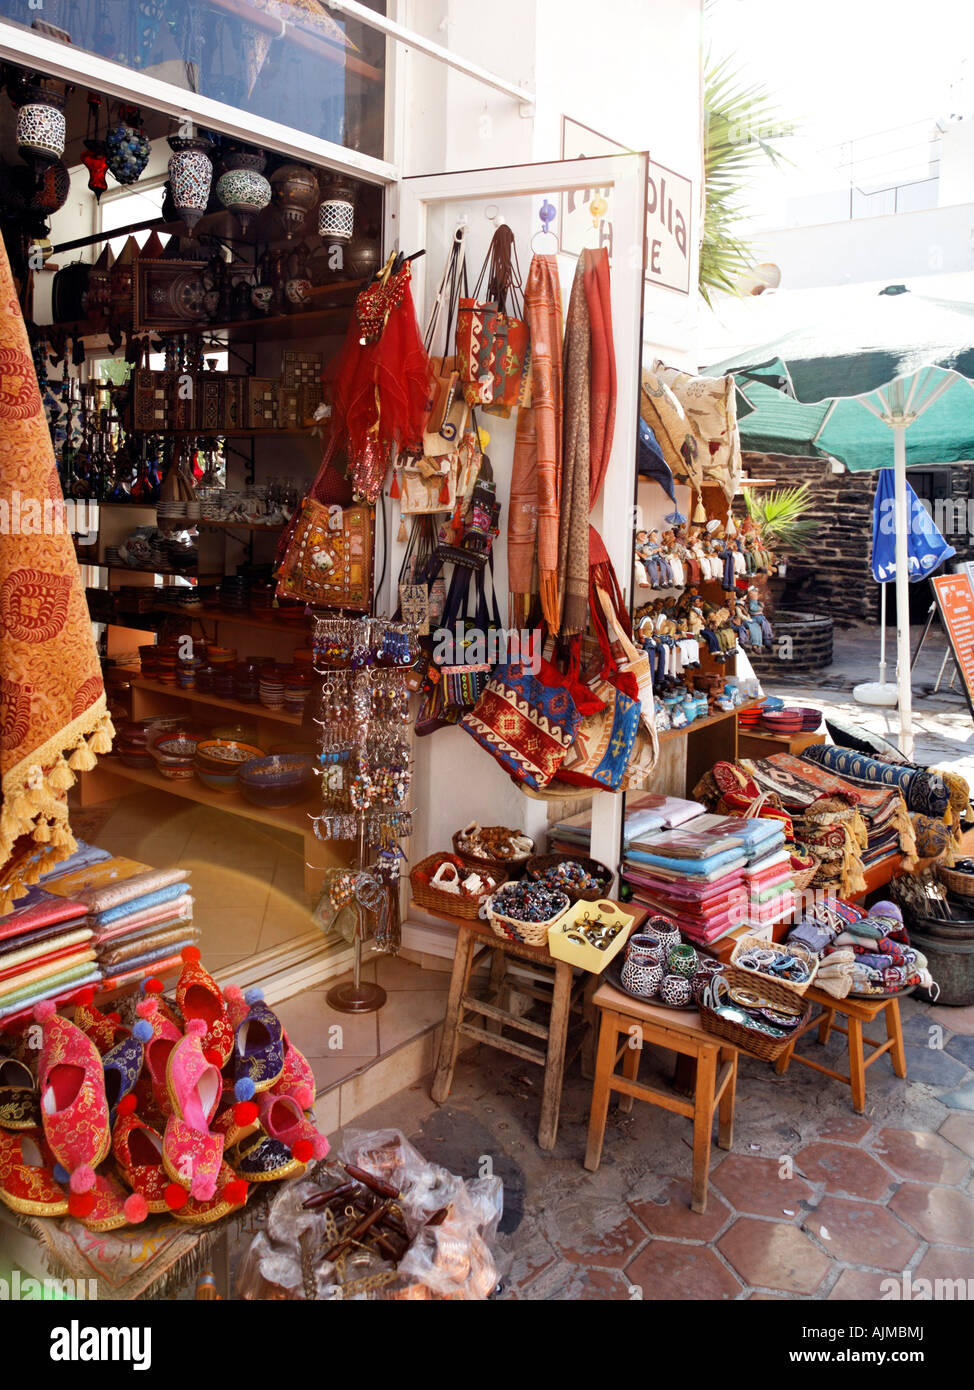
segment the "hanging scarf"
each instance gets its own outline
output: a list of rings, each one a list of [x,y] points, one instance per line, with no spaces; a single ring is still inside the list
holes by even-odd
[[[583,257],[585,264],[584,280],[591,334],[590,447],[590,508],[594,507],[602,488],[608,467],[613,440],[616,403],[616,368],[612,326],[608,249],[602,248],[597,251],[586,249]]]
[[[533,595],[540,589],[545,618],[553,631],[558,627],[557,588],[559,499],[558,494],[558,471],[562,450],[562,307],[557,262],[553,256],[534,255],[529,269],[524,298],[531,345],[531,402],[518,410],[508,521],[508,565],[511,623],[523,628]],[[536,551],[538,572],[534,568]]]
[[[93,768],[96,754],[109,752],[114,731],[106,709],[104,689],[81,579],[70,534],[64,527],[63,500],[27,335],[5,249],[0,242],[0,603],[0,775],[3,779],[0,818],[0,915],[7,913],[45,869],[68,857],[77,847],[68,824],[65,793],[75,780],[74,771]]]
[[[333,405],[331,438],[336,448],[347,443],[350,475],[357,495],[374,504],[384,483],[393,446],[408,452],[421,453],[432,384],[431,368],[420,334],[410,289],[411,270],[408,261],[396,275],[389,274],[391,262],[381,277],[358,296],[343,347],[325,378],[331,384]]]
[[[559,490],[558,587],[559,621],[552,631],[568,637],[580,633],[586,625],[589,581],[588,520],[590,508],[590,326],[584,283],[584,255],[578,260],[568,307],[563,352],[564,374],[564,428]]]

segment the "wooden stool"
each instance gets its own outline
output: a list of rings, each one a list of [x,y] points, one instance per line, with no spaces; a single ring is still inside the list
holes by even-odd
[[[776,1073],[785,1074],[791,1059],[850,1085],[852,1090],[854,1110],[858,1114],[864,1113],[866,1092],[866,1069],[880,1056],[889,1050],[895,1075],[905,1079],[907,1072],[898,998],[880,999],[855,998],[837,999],[813,986],[806,992],[805,999],[822,1006],[822,1012],[813,1016],[797,1033],[775,1064]],[[818,1025],[818,1042],[825,1045],[833,1027],[848,1037],[849,1075],[841,1073],[807,1056],[793,1053],[798,1038]],[[863,1023],[872,1021],[881,1013],[885,1014],[886,1039],[882,1042],[863,1036]],[[847,1018],[847,1027],[834,1022],[837,1012]],[[864,1044],[874,1050],[867,1058],[864,1053]]]
[[[437,1068],[430,1096],[440,1104],[449,1097],[461,1035],[543,1067],[544,1077],[538,1144],[543,1150],[553,1149],[557,1136],[563,1076],[566,1064],[581,1048],[584,1074],[593,1057],[597,1014],[590,1001],[599,984],[599,977],[584,972],[576,982],[572,965],[552,957],[546,946],[534,947],[499,938],[485,922],[449,918],[459,929]],[[549,979],[537,984],[517,981],[516,991],[551,1007],[547,1025],[523,1018],[499,1006],[505,990],[508,963],[512,960],[525,961]],[[472,970],[486,951],[492,953],[488,995],[484,1001],[469,993]],[[580,1013],[586,1031],[566,1058],[569,1021],[572,1011]],[[506,1026],[545,1043],[544,1050],[503,1035]],[[466,1014],[476,1014],[487,1020],[485,1027],[468,1021]],[[637,910],[631,931],[637,930],[647,913]]]
[[[599,1168],[611,1091],[621,1092],[620,1110],[631,1111],[633,1097],[693,1119],[693,1164],[691,1190],[691,1209],[702,1214],[706,1209],[713,1114],[718,1111],[718,1147],[730,1150],[733,1140],[733,1114],[736,1089],[738,1051],[733,1045],[703,1030],[697,1011],[676,1011],[650,1003],[642,1003],[610,985],[603,984],[595,992],[592,1003],[600,1012],[600,1029],[585,1165],[591,1172]],[[697,1065],[693,1100],[686,1100],[670,1091],[637,1080],[641,1047],[647,1041],[691,1058]],[[622,1074],[615,1069],[622,1058]]]

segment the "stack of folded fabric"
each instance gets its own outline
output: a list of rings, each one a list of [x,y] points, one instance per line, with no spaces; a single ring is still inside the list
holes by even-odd
[[[623,834],[625,844],[653,830],[673,829],[699,815],[705,808],[699,802],[653,793],[646,793],[627,797]],[[549,850],[568,853],[589,852],[591,841],[591,809],[558,822],[551,827],[548,839]]]
[[[102,976],[96,960],[92,930],[87,920],[87,905],[79,901],[54,895],[35,885],[18,901],[16,910],[0,919],[0,1023],[6,1025],[27,1016],[35,1003],[48,998],[64,999],[80,988],[100,981]]]
[[[682,824],[678,829],[650,831],[627,845],[622,876],[632,885],[635,901],[672,918],[686,936],[699,944],[711,944],[746,924],[749,928],[779,921],[794,908],[790,858],[784,850],[785,837],[779,825],[772,821],[702,814]]]
[[[919,985],[936,992],[937,987],[930,974],[926,957],[910,945],[900,909],[894,902],[877,902],[866,914],[851,904],[836,902],[828,909],[814,909],[795,926],[788,939],[800,941],[820,954],[821,962],[815,980],[816,987],[840,999],[849,996],[888,996]]]
[[[111,857],[90,866],[44,881],[50,892],[85,903],[88,925],[94,934],[93,944],[106,989],[135,983],[148,975],[162,975],[179,967],[182,949],[195,942],[200,934],[193,924],[193,901],[189,891],[188,871],[180,869],[156,870],[130,859]]]

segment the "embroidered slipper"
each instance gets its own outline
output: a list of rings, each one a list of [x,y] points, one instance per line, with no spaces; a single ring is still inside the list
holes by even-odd
[[[84,1195],[90,1204],[84,1214],[77,1217],[88,1230],[101,1233],[119,1229],[128,1224],[138,1224],[146,1218],[148,1208],[144,1197],[136,1192],[128,1193],[115,1178],[104,1174],[97,1174],[94,1187]]]
[[[246,1180],[237,1176],[229,1163],[222,1162],[218,1176],[215,1195],[208,1201],[197,1201],[191,1197],[180,1207],[171,1212],[175,1220],[188,1224],[202,1225],[214,1222],[246,1205],[250,1187]]]
[[[120,1102],[134,1090],[143,1068],[145,1045],[153,1039],[153,1030],[150,1022],[140,1017],[129,1034],[102,1056],[105,1085],[105,1092],[109,1107],[110,1124],[114,1125]]]
[[[128,1034],[129,1030],[121,1022],[120,1016],[117,1012],[102,1013],[94,1004],[95,991],[93,987],[87,987],[76,1002],[74,1013],[74,1022],[95,1044],[99,1052],[103,1055],[109,1051]]]
[[[285,1030],[283,1036],[285,1047],[284,1065],[280,1077],[271,1089],[271,1093],[276,1096],[289,1095],[304,1112],[313,1108],[316,1092],[316,1082],[312,1068],[302,1053],[291,1042]]]
[[[173,1024],[162,1010],[158,999],[153,997],[142,1000],[137,1006],[136,1011],[140,1018],[150,1025],[152,1037],[144,1043],[144,1065],[136,1087],[137,1102],[140,1109],[145,1111],[147,1100],[151,1098],[155,1109],[163,1119],[172,1112],[166,1081],[166,1066],[170,1053],[183,1036],[181,1030]]]
[[[253,1121],[257,1114],[257,1108],[252,1102],[255,1094],[268,1090],[277,1082],[283,1071],[285,1055],[283,1028],[279,1019],[264,1003],[263,990],[251,989],[244,996],[249,1010],[236,1029],[232,1062],[235,1099],[241,1104],[237,1114],[237,1123],[244,1125]]]
[[[308,1165],[296,1159],[285,1144],[258,1132],[254,1137],[244,1141],[228,1154],[228,1160],[238,1177],[245,1179],[248,1183],[269,1182],[304,1175]]]
[[[234,1092],[225,1088],[220,1108],[211,1124],[211,1131],[220,1133],[223,1137],[225,1149],[229,1150],[260,1130],[257,1105],[250,1103],[235,1102]]]
[[[52,1001],[46,999],[35,1006],[34,1017],[42,1025],[43,1039],[39,1057],[39,1081],[42,1123],[46,1140],[59,1165],[54,1176],[70,1185],[69,1214],[82,1218],[96,1180],[95,1169],[108,1153],[111,1139],[101,1057],[92,1041],[71,1022],[59,1016]]]
[[[171,1110],[164,1133],[163,1164],[173,1184],[188,1190],[196,1200],[207,1201],[214,1195],[223,1154],[223,1136],[210,1130],[210,1123],[216,1114],[222,1095],[222,1082],[219,1069],[203,1055],[202,1043],[207,1031],[204,1019],[195,1018],[188,1021],[186,1034],[172,1049],[166,1062],[166,1079]]]
[[[286,1095],[277,1096],[272,1094],[263,1096],[260,1106],[260,1122],[266,1134],[284,1144],[298,1161],[306,1163],[313,1159],[320,1160],[326,1156],[330,1147],[327,1139],[306,1116],[293,1097]]]
[[[0,1129],[23,1130],[38,1128],[41,1124],[40,1107],[40,1098],[35,1077],[28,1064],[16,1057],[0,1053]]]
[[[200,952],[197,946],[188,946],[182,952],[183,966],[176,989],[176,1000],[187,1030],[190,1022],[196,1020],[204,1022],[202,1050],[219,1070],[225,1065],[233,1052],[234,1034],[220,988],[200,963]]]
[[[113,1133],[113,1153],[120,1173],[126,1185],[145,1200],[147,1213],[167,1213],[170,1209],[166,1201],[166,1191],[170,1184],[162,1163],[163,1147],[163,1136],[130,1109],[117,1120]],[[120,1109],[126,1110],[126,1101],[122,1101]]]
[[[53,1175],[55,1160],[39,1127],[11,1133],[0,1131],[0,1201],[20,1215],[54,1217],[68,1215],[68,1194],[56,1181]]]

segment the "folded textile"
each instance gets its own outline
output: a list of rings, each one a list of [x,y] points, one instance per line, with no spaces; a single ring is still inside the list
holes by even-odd
[[[73,919],[83,917],[87,911],[86,905],[82,902],[54,895],[35,885],[19,898],[17,909],[0,919],[0,943],[25,933]]]
[[[97,931],[97,941],[99,945],[123,937],[127,938],[153,927],[164,927],[176,920],[192,920],[192,912],[194,901],[191,895],[187,894],[177,898],[116,921],[106,927],[99,927]]]
[[[636,862],[696,878],[713,874],[722,869],[726,870],[744,866],[746,860],[742,853],[735,848],[705,859],[692,861],[675,859],[662,855],[656,855],[641,847],[630,847],[627,851],[627,857]]]
[[[85,965],[66,972],[64,978],[54,977],[35,987],[24,997],[17,1002],[3,1004],[0,1008],[0,1020],[8,1024],[22,1017],[29,1018],[34,1005],[46,999],[73,995],[82,988],[93,984],[98,985],[102,980],[101,971],[95,967]]]
[[[77,848],[69,857],[61,861],[42,875],[38,882],[41,887],[46,887],[49,880],[66,876],[113,857],[109,851],[82,841],[77,841]]]
[[[176,953],[161,960],[157,960],[149,964],[131,966],[119,973],[104,978],[102,987],[107,991],[123,987],[135,983],[150,974],[161,977],[179,971],[183,965],[181,953]]]
[[[689,833],[684,829],[659,832],[632,842],[632,847],[666,857],[699,861],[706,860],[725,853],[739,853],[744,849],[743,840],[731,837]]]
[[[175,954],[181,952],[184,947],[198,940],[200,936],[200,930],[196,928],[186,932],[182,941],[176,945],[160,946],[124,962],[125,972],[131,974],[141,969],[147,970],[161,960],[168,959]]]
[[[185,895],[187,885],[183,879],[157,888],[140,896],[136,896],[100,911],[93,910],[89,918],[95,929],[101,929],[123,920],[128,916],[172,902]]]
[[[889,764],[855,751],[830,745],[816,745],[803,750],[802,759],[828,769],[855,784],[894,789],[903,795],[908,810],[931,816],[943,816],[949,805],[949,791],[942,777],[923,768]]]
[[[759,878],[764,874],[778,870],[782,867],[791,868],[791,856],[784,848],[776,848],[772,853],[764,857],[749,862],[743,871],[746,878]]]
[[[783,836],[778,825],[767,819],[727,816],[707,813],[685,823],[681,828],[688,833],[704,833],[731,836],[741,841],[748,850],[763,848],[767,842],[779,837],[783,843]]]
[[[101,917],[130,903],[146,899],[151,895],[168,891],[172,897],[183,891],[190,872],[184,869],[173,868],[169,869],[149,869],[126,877],[117,881],[86,889],[79,893],[78,897],[87,903],[92,916]],[[153,905],[147,902],[140,902],[141,906]],[[175,894],[169,890],[176,890]]]
[[[86,915],[65,920],[30,932],[25,932],[0,941],[0,969],[6,957],[17,950],[44,942],[50,942],[64,933],[82,929],[90,929]]]
[[[145,961],[161,948],[171,952],[184,947],[200,937],[200,929],[194,929],[191,921],[184,920],[163,931],[155,931],[134,941],[123,939],[109,949],[98,949],[98,961],[105,972],[131,961]]]
[[[81,927],[74,931],[63,934],[51,940],[36,942],[0,956],[0,982],[19,973],[21,967],[30,962],[41,964],[47,960],[71,951],[75,947],[91,940],[93,936],[91,928]]]
[[[788,943],[795,941],[806,946],[817,954],[821,954],[832,940],[832,933],[828,927],[807,919],[801,919],[789,933],[786,939]]]
[[[34,993],[41,983],[73,979],[96,968],[94,949],[79,952],[56,965],[53,969],[41,968],[18,977],[16,988],[0,987],[0,1013],[24,1000],[26,996]]]
[[[676,876],[667,878],[652,872],[648,868],[623,864],[622,878],[637,887],[643,887],[653,892],[662,893],[677,899],[704,905],[717,901],[731,891],[743,891],[744,879],[742,873],[738,870],[717,879],[691,881],[685,878]]]
[[[639,827],[641,820],[644,816],[659,818],[665,828],[675,829],[704,812],[706,808],[700,802],[673,797],[658,793],[648,793],[641,800],[638,808],[631,821],[627,814],[626,821],[626,834]]]

